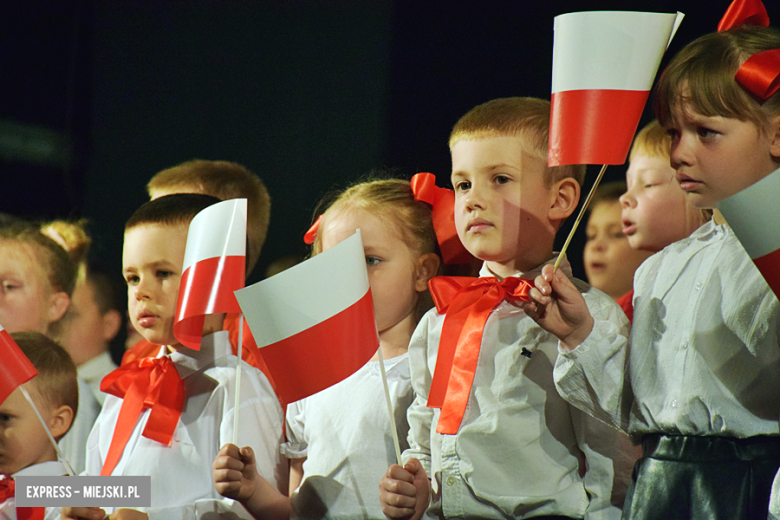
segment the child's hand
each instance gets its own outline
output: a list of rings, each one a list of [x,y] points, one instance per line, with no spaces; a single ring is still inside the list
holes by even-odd
[[[543,267],[542,272],[534,281],[535,287],[531,289],[530,294],[532,301],[523,305],[525,312],[543,328],[558,337],[562,344],[571,350],[583,342],[592,330],[594,321],[580,292],[560,269],[554,271],[553,266],[548,264]]]
[[[60,520],[74,520],[78,519],[95,520],[103,520],[106,516],[105,510],[98,507],[63,507],[61,510]]]
[[[429,503],[430,497],[430,483],[425,471],[419,461],[413,458],[409,460],[403,468],[395,463],[390,467],[379,483],[380,493],[379,497],[383,512],[389,519],[417,520],[422,517]]]
[[[220,450],[213,463],[212,476],[216,491],[222,496],[236,500],[243,504],[251,498],[255,490],[257,477],[255,457],[253,451],[250,447],[239,448],[233,444],[226,444]]]
[[[108,520],[148,520],[149,517],[147,513],[139,511],[134,509],[125,508],[121,508],[116,510],[108,516]]]

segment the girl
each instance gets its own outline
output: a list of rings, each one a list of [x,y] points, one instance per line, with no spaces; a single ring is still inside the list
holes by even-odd
[[[532,297],[545,311],[534,313],[539,323],[562,339],[555,372],[559,391],[574,404],[625,429],[642,441],[643,457],[637,463],[624,508],[624,519],[701,518],[715,519],[766,518],[772,480],[780,463],[780,337],[780,304],[717,210],[712,221],[645,261],[635,277],[635,313],[630,345],[606,324],[595,322],[565,277],[546,269],[535,281]],[[717,202],[751,185],[780,167],[780,93],[760,99],[761,93],[734,78],[747,59],[762,51],[780,49],[780,32],[769,28],[743,27],[700,37],[675,56],[661,77],[655,101],[657,118],[672,136],[671,163],[688,201],[698,208],[714,208]]]
[[[384,358],[399,437],[405,441],[407,429],[406,410],[412,399],[407,352],[408,343],[417,322],[425,310],[422,297],[427,291],[427,283],[438,271],[440,263],[429,207],[424,203],[415,201],[408,181],[393,179],[368,181],[354,185],[339,195],[323,214],[316,231],[312,254],[326,250],[352,235],[359,227],[362,235],[381,351]],[[378,362],[376,357],[347,379],[319,393],[290,405],[287,410],[287,442],[282,449],[291,460],[290,483],[291,496],[286,506],[291,518],[384,518],[377,496],[376,484],[395,457]],[[214,479],[218,492],[242,502],[256,518],[261,518],[270,504],[282,500],[251,470],[251,450],[243,447],[240,458],[237,447],[229,445],[224,447],[214,464]]]

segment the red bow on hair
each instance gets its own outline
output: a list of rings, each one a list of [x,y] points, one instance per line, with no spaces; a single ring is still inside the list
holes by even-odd
[[[2,477],[0,480],[0,503],[4,502],[9,498],[15,497],[15,482],[13,478],[9,475],[2,475]]]
[[[429,283],[429,288],[439,314],[446,314],[440,338],[436,364],[427,403],[427,407],[442,408],[436,432],[444,434],[456,434],[461,424],[470,395],[479,355],[485,323],[493,309],[503,301],[530,301],[529,292],[533,284],[525,279],[514,277],[507,278],[500,282],[496,278],[446,277],[435,277]]]
[[[165,445],[170,445],[184,405],[184,386],[174,364],[168,356],[158,358],[142,358],[121,366],[102,379],[101,390],[124,399],[123,400],[107,456],[101,471],[102,476],[111,475],[134,429],[139,416],[144,408],[152,408],[142,435]]]
[[[307,245],[311,245],[315,241],[322,218],[322,214],[317,217],[317,218],[309,229],[304,236],[304,241]]]
[[[448,265],[465,264],[470,263],[474,257],[465,249],[458,236],[454,220],[454,209],[455,195],[453,191],[445,188],[437,187],[435,183],[436,179],[432,173],[416,173],[411,180],[411,185],[415,200],[421,201],[431,206],[433,225],[444,263]]]
[[[780,49],[772,49],[754,54],[744,62],[735,75],[735,80],[748,92],[762,103],[766,101],[780,89]],[[718,32],[724,31],[744,25],[764,26],[769,26],[769,17],[764,5],[760,0],[734,0],[722,18],[718,26]]]

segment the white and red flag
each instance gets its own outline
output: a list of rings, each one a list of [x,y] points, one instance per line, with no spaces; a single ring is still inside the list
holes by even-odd
[[[780,298],[780,204],[780,168],[771,174],[745,189],[719,202],[718,207],[731,228],[775,294]]]
[[[16,388],[33,378],[38,373],[35,368],[1,324],[0,327],[0,368],[0,403],[1,405]]]
[[[203,325],[205,316],[211,314],[241,312],[233,292],[245,286],[247,199],[232,199],[209,206],[194,217],[189,228],[173,334],[184,346],[196,350],[200,349]]]
[[[683,13],[671,14],[615,11],[596,11],[565,14],[555,17],[552,84],[552,101],[548,159],[549,166],[573,164],[624,164],[661,59],[683,17]]]
[[[322,253],[279,274],[237,292],[236,295],[257,344],[277,386],[277,393],[282,402],[291,403],[320,391],[346,378],[368,362],[377,350],[379,343],[374,316],[373,303],[369,286],[362,240],[359,232]]]

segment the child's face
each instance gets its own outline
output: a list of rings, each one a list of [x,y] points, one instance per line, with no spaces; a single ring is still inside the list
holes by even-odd
[[[356,229],[360,229],[363,243],[377,326],[380,335],[407,319],[412,319],[417,305],[419,291],[425,290],[425,285],[418,288],[416,266],[417,255],[404,241],[394,221],[382,218],[366,210],[354,208],[346,208],[327,215],[320,228],[323,252],[355,234]]]
[[[627,238],[622,232],[621,205],[616,199],[599,203],[591,209],[586,228],[587,241],[585,245],[583,257],[585,270],[588,281],[592,286],[606,293],[616,299],[632,289],[634,272],[650,254],[632,249]]]
[[[53,292],[50,287],[47,276],[32,246],[21,242],[10,240],[0,240],[0,282],[2,286],[0,290],[0,322],[9,332],[28,331],[47,332],[48,325],[52,320],[52,300]]]
[[[125,233],[123,255],[123,275],[128,287],[128,311],[131,322],[138,332],[149,342],[160,345],[179,346],[173,334],[173,329],[186,243],[187,226],[141,225],[130,229]]]
[[[32,408],[23,395],[20,389],[16,388],[0,406],[0,474],[12,474],[31,465],[56,459],[56,452],[52,459],[54,450],[49,441],[45,431]],[[48,424],[53,414],[53,408],[47,405],[45,400],[39,398],[34,384],[25,383],[25,387],[35,402],[44,419]]]
[[[118,320],[111,320],[108,314],[103,314],[96,300],[95,290],[92,283],[86,281],[77,284],[73,294],[68,314],[63,319],[61,331],[58,335],[59,342],[70,355],[77,367],[108,349],[108,344],[118,330]]]
[[[671,162],[676,171],[676,178],[691,204],[698,208],[714,208],[717,202],[734,194],[753,184],[780,167],[780,141],[774,131],[767,136],[752,122],[718,116],[705,116],[698,113],[690,106],[685,104],[673,112],[674,121],[670,132],[672,136]]]
[[[685,193],[675,179],[675,172],[666,158],[637,155],[631,162],[626,174],[626,179],[628,190],[620,199],[622,206],[623,233],[627,236],[632,248],[655,252],[659,251],[668,245],[686,237],[701,225],[701,218],[698,211],[687,202]]]
[[[485,261],[492,272],[502,277],[535,268],[550,257],[555,230],[548,217],[552,199],[551,190],[544,186],[546,162],[523,151],[520,137],[501,136],[456,142],[451,148],[452,162],[452,182],[455,192],[455,221],[458,234],[466,249],[474,256]]]

